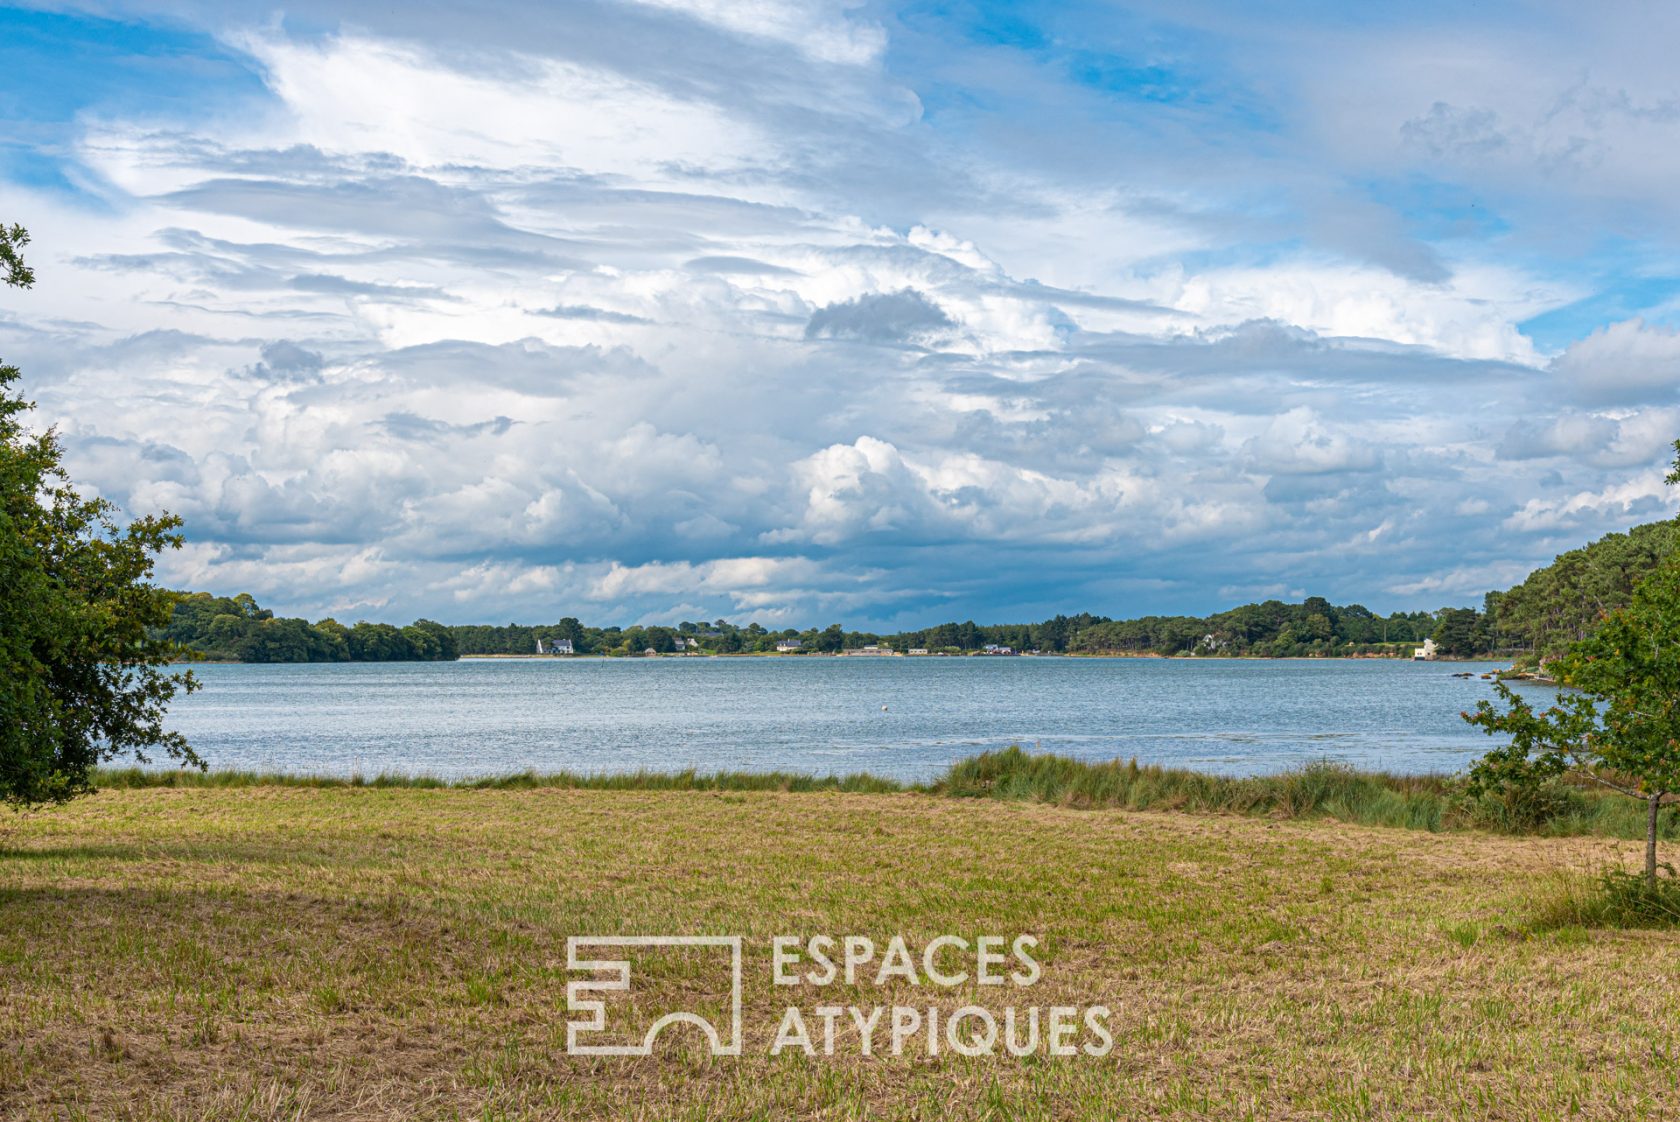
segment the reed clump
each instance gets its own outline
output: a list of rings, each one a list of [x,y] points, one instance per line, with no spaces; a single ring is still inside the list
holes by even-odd
[[[955,764],[932,789],[945,796],[1025,800],[1073,807],[1172,810],[1286,818],[1327,818],[1361,824],[1432,831],[1476,829],[1513,834],[1638,838],[1644,835],[1644,808],[1634,801],[1560,782],[1502,797],[1471,797],[1458,778],[1440,775],[1415,776],[1363,771],[1333,762],[1315,762],[1272,776],[1232,777],[1126,761],[1095,763],[1012,748],[971,757]],[[1663,837],[1680,837],[1680,822],[1670,810],[1662,823]]]

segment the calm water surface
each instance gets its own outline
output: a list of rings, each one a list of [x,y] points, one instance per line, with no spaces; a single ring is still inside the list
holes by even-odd
[[[1490,741],[1457,715],[1491,693],[1491,682],[1451,674],[1492,669],[1494,664],[1405,662],[1015,658],[985,659],[698,658],[631,660],[467,660],[446,664],[208,665],[195,669],[205,688],[173,704],[170,721],[214,767],[336,774],[389,772],[455,778],[537,769],[599,773],[647,769],[865,771],[906,780],[926,780],[960,757],[1015,743],[1093,760],[1122,758],[1236,774],[1259,774],[1322,759],[1399,772],[1450,772],[1487,750]]]

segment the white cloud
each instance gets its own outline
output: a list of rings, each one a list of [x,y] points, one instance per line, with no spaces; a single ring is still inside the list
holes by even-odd
[[[342,35],[311,45],[263,34],[242,43],[266,67],[271,85],[292,117],[290,140],[338,153],[388,152],[415,166],[472,165],[513,168],[537,165],[660,178],[665,164],[698,165],[719,170],[740,163],[764,144],[751,125],[706,102],[676,100],[651,86],[599,68],[536,57],[509,58],[499,77],[456,70],[412,48]]]
[[[1458,567],[1389,586],[1387,591],[1395,595],[1411,598],[1435,595],[1452,602],[1466,602],[1486,591],[1508,587],[1521,581],[1531,569],[1526,564],[1505,562],[1489,565]]]
[[[1557,456],[1583,457],[1599,452],[1615,439],[1620,427],[1608,417],[1585,414],[1568,413],[1547,421],[1526,421],[1513,425],[1499,445],[1499,454],[1507,459],[1520,460]]]
[[[1523,532],[1546,531],[1581,525],[1591,526],[1600,520],[1626,521],[1643,515],[1647,520],[1659,517],[1666,497],[1660,472],[1652,472],[1594,490],[1581,491],[1556,500],[1530,499],[1504,521],[1504,528]]]
[[[632,566],[612,563],[604,573],[592,581],[588,594],[593,600],[618,601],[629,597],[651,594],[718,593],[730,595],[738,603],[753,591],[781,585],[814,575],[813,565],[801,558],[759,557],[725,558],[696,565],[685,561],[670,563],[655,562]]]
[[[633,0],[637,2],[684,13],[736,33],[775,40],[820,61],[864,66],[878,60],[886,45],[886,35],[878,24],[851,19],[848,10],[859,5],[849,4],[790,2],[783,0]]]
[[[1539,364],[1532,342],[1517,328],[1518,321],[1559,301],[1559,295],[1539,288],[1533,279],[1492,269],[1460,268],[1448,284],[1420,283],[1386,271],[1337,263],[1304,261],[1260,267],[1215,270],[1175,279],[1158,293],[1160,299],[1211,323],[1232,324],[1259,318],[1296,325],[1324,335],[1373,339],[1434,349],[1456,357]]]
[[[1356,435],[1324,420],[1309,408],[1299,407],[1273,417],[1263,432],[1249,441],[1247,447],[1257,470],[1286,475],[1372,471],[1378,464],[1376,449]]]
[[[1604,403],[1674,402],[1680,395],[1680,333],[1636,318],[1606,326],[1570,346],[1552,364],[1567,388],[1581,400]]]
[[[131,508],[184,514],[193,545],[165,563],[171,583],[256,594],[289,611],[537,619],[589,609],[601,620],[742,612],[793,623],[1055,610],[1207,609],[1239,590],[1304,588],[1366,600],[1375,588],[1427,607],[1550,556],[1560,536],[1586,536],[1662,509],[1661,460],[1680,423],[1677,336],[1654,319],[1614,323],[1548,357],[1521,326],[1592,295],[1591,280],[1544,267],[1544,253],[1503,253],[1466,203],[1465,233],[1415,234],[1407,203],[1378,202],[1349,186],[1392,169],[1403,132],[1432,167],[1532,166],[1580,127],[1610,167],[1638,140],[1667,135],[1645,75],[1621,98],[1600,83],[1570,86],[1555,127],[1537,124],[1536,100],[1559,88],[1479,39],[1418,63],[1416,40],[1374,60],[1375,90],[1340,85],[1353,55],[1302,65],[1299,88],[1345,90],[1254,150],[1186,105],[1149,110],[1152,134],[1000,50],[964,59],[940,80],[981,83],[989,96],[923,113],[891,35],[919,32],[848,4],[648,2],[599,11],[598,35],[543,34],[573,14],[534,12],[524,33],[474,25],[452,38],[405,6],[368,8],[335,33],[306,37],[225,22],[216,31],[251,54],[272,96],[266,109],[162,123],[106,107],[77,121],[66,143],[103,203],[0,185],[0,205],[35,231],[40,287],[8,297],[0,344],[63,433],[76,477]]]

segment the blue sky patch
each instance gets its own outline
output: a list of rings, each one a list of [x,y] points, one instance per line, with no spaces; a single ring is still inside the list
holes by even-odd
[[[13,182],[74,192],[78,175],[66,174],[69,157],[61,153],[82,113],[117,114],[128,120],[178,122],[229,111],[240,100],[266,97],[266,90],[254,63],[201,32],[156,23],[124,22],[87,16],[0,7],[0,126],[13,142],[0,149],[0,170]]]

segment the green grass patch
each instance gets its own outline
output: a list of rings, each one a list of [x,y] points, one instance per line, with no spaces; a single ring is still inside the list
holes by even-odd
[[[954,787],[878,795],[770,790],[702,790],[259,783],[117,789],[0,824],[0,1118],[30,1122],[77,1118],[170,1122],[352,1118],[552,1120],[1029,1119],[1039,1122],[1307,1118],[1458,1122],[1670,1118],[1680,1042],[1673,933],[1607,930],[1582,910],[1544,934],[1526,927],[1531,901],[1556,870],[1640,853],[1638,843],[1367,828],[1329,818],[1381,799],[1435,794],[1314,774],[1268,781],[1190,780],[1210,814],[1160,811],[1186,791],[1064,772],[1087,806],[1119,805],[1136,795],[1158,813],[1099,813],[1064,805],[1042,759],[1022,754],[986,764],[995,787],[959,798]],[[566,1054],[569,935],[738,933],[745,939],[744,1054],[716,1059],[679,1034],[648,1058],[603,1059]],[[783,1007],[913,1005],[950,1017],[962,1006],[1084,1006],[1108,1006],[1116,1049],[1108,1056],[859,1055],[856,1033],[843,1027],[834,1058],[768,1054]],[[821,934],[906,939],[914,949],[941,935],[1034,934],[1044,975],[1030,987],[875,985],[870,978],[792,989],[772,983],[772,938]],[[611,998],[613,1032],[629,1035],[663,1009],[723,1009],[729,986],[705,957],[651,951],[637,956],[632,991]],[[1232,783],[1244,801],[1214,801]]]

